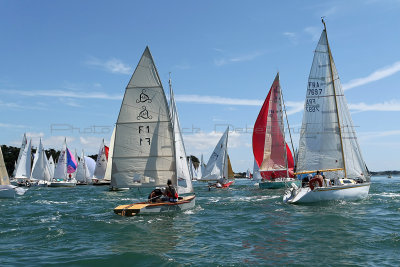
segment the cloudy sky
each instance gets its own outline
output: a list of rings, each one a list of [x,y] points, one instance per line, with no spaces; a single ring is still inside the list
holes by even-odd
[[[229,137],[229,151],[234,171],[243,171],[252,166],[251,130],[276,73],[280,72],[281,83],[296,146],[298,141],[308,77],[316,44],[323,28],[320,17],[326,16],[327,29],[333,55],[352,115],[365,161],[371,170],[400,169],[400,89],[400,33],[400,0],[326,1],[159,1],[0,1],[0,50],[0,144],[19,146],[25,131],[36,146],[40,136],[46,148],[61,148],[63,138],[67,137],[68,145],[80,151],[83,147],[87,154],[96,154],[102,138],[109,142],[113,126],[116,121],[125,87],[147,44],[150,48],[165,88],[171,72],[187,153],[199,156],[202,152],[206,161],[228,124],[232,131]]]

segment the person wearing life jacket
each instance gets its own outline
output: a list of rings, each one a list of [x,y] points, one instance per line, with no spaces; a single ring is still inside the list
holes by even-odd
[[[309,181],[309,185],[311,190],[314,190],[314,188],[317,184],[319,188],[323,186],[323,178],[321,174],[320,175],[320,171],[317,171],[316,175]]]
[[[157,188],[153,190],[148,197],[148,202],[153,203],[157,203],[162,201],[161,198],[163,195],[163,193],[161,189]]]
[[[169,179],[168,178],[167,185],[167,186],[165,190],[165,196],[169,199],[167,200],[171,202],[175,202],[177,201],[179,196],[178,195],[177,191],[173,185],[172,186],[172,181]]]

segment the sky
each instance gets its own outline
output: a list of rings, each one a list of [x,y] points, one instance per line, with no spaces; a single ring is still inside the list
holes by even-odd
[[[374,171],[400,169],[400,51],[400,0],[308,1],[239,1],[233,0],[177,1],[0,1],[0,144],[19,146],[25,131],[36,147],[41,136],[45,148],[60,149],[65,136],[70,148],[90,154],[96,154],[103,138],[108,143],[117,118],[125,88],[146,46],[149,46],[164,87],[168,90],[168,78],[171,74],[187,154],[202,155],[206,162],[228,124],[231,130],[229,137],[229,152],[234,172],[252,169],[254,159],[251,146],[252,128],[269,89],[278,70],[295,146],[298,142],[308,78],[315,48],[322,29],[321,16],[325,16],[328,36],[333,56],[353,119],[364,159],[369,169]]]

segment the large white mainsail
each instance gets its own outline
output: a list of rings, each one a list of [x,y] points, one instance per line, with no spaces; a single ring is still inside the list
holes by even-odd
[[[107,161],[105,147],[104,139],[103,139],[101,144],[99,150],[96,162],[96,167],[94,173],[95,178],[100,179],[104,179],[105,174],[107,165]]]
[[[59,179],[66,179],[67,177],[67,149],[66,138],[65,138],[63,146],[59,156],[58,160],[54,173],[54,178]]]
[[[28,144],[28,145],[25,146],[20,158],[18,162],[17,163],[17,169],[15,173],[15,178],[19,178],[28,179],[30,178],[31,168],[31,139]]]
[[[123,188],[141,186],[151,187],[158,186],[165,186],[168,179],[171,179],[173,184],[177,185],[175,154],[173,133],[170,115],[165,94],[151,54],[147,46],[126,88],[116,126],[111,179],[111,187],[116,188]]]
[[[368,179],[365,164],[361,154],[356,135],[355,129],[352,122],[344,94],[335,65],[330,53],[327,38],[326,29],[322,33],[316,49],[309,77],[301,133],[300,132],[299,150],[297,168],[297,172],[311,171],[333,169],[345,169],[345,174],[343,171],[327,172],[326,175],[330,177],[343,177]]]
[[[0,185],[10,185],[10,183],[8,173],[6,168],[2,151],[1,146],[0,147]]]
[[[227,150],[228,136],[229,128],[227,128],[225,132],[221,137],[214,150],[210,157],[210,158],[206,166],[205,171],[203,174],[203,180],[217,180],[221,178],[228,178],[228,163]]]
[[[50,181],[52,177],[51,176],[51,172],[47,157],[40,138],[39,147],[38,145],[37,151],[35,155],[34,165],[32,169],[31,178],[38,179],[36,180]]]
[[[114,148],[115,132],[115,128],[114,127],[110,141],[109,151],[108,156],[106,169],[104,177],[105,182],[106,181],[111,181],[112,162],[112,157]]]
[[[174,137],[175,149],[176,171],[177,176],[178,188],[178,194],[193,193],[192,179],[193,175],[190,174],[189,171],[187,159],[180,126],[179,119],[175,102],[174,95],[171,84],[171,80],[169,80],[170,92],[170,111]]]

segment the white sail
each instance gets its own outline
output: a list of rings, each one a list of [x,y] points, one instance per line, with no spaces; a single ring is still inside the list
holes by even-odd
[[[105,153],[105,148],[104,139],[103,139],[101,144],[99,150],[96,162],[96,167],[94,173],[95,178],[100,179],[104,179],[105,174],[107,165],[107,161]]]
[[[297,172],[330,169],[345,168],[347,177],[352,178],[366,176],[365,164],[362,158],[356,135],[336,68],[332,58],[329,53],[326,31],[324,30],[322,33],[316,49],[309,77],[303,119],[302,127],[300,135],[299,150],[297,168]],[[326,173],[330,176],[339,177],[344,175],[343,171]],[[332,79],[335,82],[333,87]]]
[[[254,160],[253,173],[253,179],[251,180],[261,180],[262,178],[261,174],[260,173],[258,165],[256,161],[257,160]]]
[[[227,148],[228,136],[229,128],[227,128],[225,132],[220,139],[213,152],[211,155],[209,160],[206,166],[205,171],[203,174],[203,180],[217,180],[224,177],[228,179],[228,169]]]
[[[35,153],[33,157],[33,161],[31,171],[31,176],[32,178],[32,173],[35,167],[36,163],[38,159],[39,152],[39,148],[40,144],[39,145],[37,148]]]
[[[200,180],[203,176],[205,172],[205,168],[206,168],[203,157],[203,153],[201,156],[200,164],[200,168],[201,174],[199,174],[199,178]]]
[[[189,172],[191,177],[194,178],[194,168],[191,157],[189,155],[188,164]]]
[[[5,164],[3,155],[2,150],[0,145],[0,185],[10,185],[9,177],[7,171]]]
[[[50,178],[51,180],[54,176],[55,169],[55,165],[53,157],[50,155],[48,162],[49,166],[50,174]]]
[[[28,145],[25,146],[20,158],[17,164],[17,169],[15,174],[15,178],[21,178],[28,179],[30,178],[31,168],[31,139],[28,144]]]
[[[169,81],[170,89],[170,106],[171,118],[174,136],[175,148],[176,172],[177,176],[178,188],[178,194],[192,193],[193,191],[192,181],[193,175],[190,174],[184,145],[180,127],[179,119],[177,109],[174,98],[174,95],[171,84],[171,80]]]
[[[22,142],[19,153],[17,160],[15,164],[15,167],[13,172],[12,177],[16,177],[15,176],[17,169],[18,166],[24,150],[25,150],[26,144],[27,146],[27,140],[25,132],[23,136]]]
[[[91,158],[87,156],[85,156],[85,162],[88,168],[90,175],[90,177],[93,177],[94,176],[94,172],[96,164],[96,161]]]
[[[173,133],[169,110],[163,88],[152,57],[147,46],[134,72],[130,81],[126,88],[120,111],[116,125],[111,180],[111,186],[115,188],[123,188],[141,186],[151,187],[158,186],[165,186],[168,179],[171,179],[173,184],[177,186],[177,181]]]
[[[52,177],[51,176],[51,172],[50,168],[42,143],[40,138],[40,142],[36,152],[35,157],[34,165],[32,169],[32,171],[31,178],[39,180],[50,181]]]
[[[111,181],[112,162],[112,157],[114,148],[115,132],[115,128],[114,127],[110,141],[110,143],[108,157],[106,169],[104,177],[104,180],[109,181]]]
[[[87,165],[85,161],[85,155],[83,149],[82,152],[80,159],[79,157],[79,161],[76,173],[76,180],[83,183],[87,183],[90,182],[90,177],[91,179],[90,173],[88,169]]]
[[[54,178],[59,179],[63,179],[67,178],[67,147],[66,140],[65,138],[64,143],[62,149],[59,156],[57,164],[55,170],[54,174]]]

